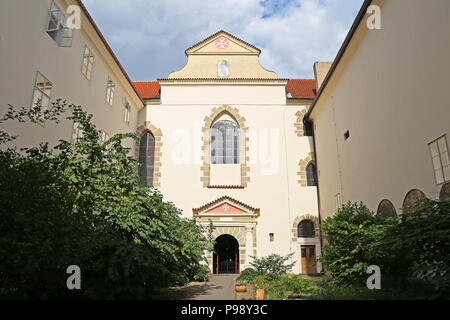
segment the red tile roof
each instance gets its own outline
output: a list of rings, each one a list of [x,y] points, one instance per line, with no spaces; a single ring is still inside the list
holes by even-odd
[[[286,93],[290,93],[293,98],[305,98],[314,99],[316,95],[316,84],[315,80],[309,79],[289,79],[286,88]],[[132,83],[143,100],[144,99],[160,97],[160,86],[158,81],[138,81]]]
[[[135,81],[137,82],[133,82],[133,84],[142,99],[154,98],[160,96],[160,86],[158,82],[159,81]]]
[[[316,96],[316,81],[313,79],[290,79],[286,87],[286,93],[290,93],[292,96],[292,98],[305,98],[314,99]]]

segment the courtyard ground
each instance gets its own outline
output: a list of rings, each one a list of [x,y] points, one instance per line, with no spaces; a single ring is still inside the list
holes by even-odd
[[[163,297],[169,299],[194,300],[236,300],[235,286],[235,282],[238,275],[236,274],[221,274],[219,275],[212,275],[210,280],[207,282],[192,282],[185,286],[179,287],[175,287],[164,290]]]

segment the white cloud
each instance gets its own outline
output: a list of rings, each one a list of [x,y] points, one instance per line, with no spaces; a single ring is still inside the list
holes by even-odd
[[[314,61],[333,60],[343,40],[361,5],[363,0],[205,0],[83,0],[86,6],[133,80],[149,80],[166,77],[170,72],[180,69],[186,62],[184,50],[197,42],[222,29],[262,49],[261,64],[267,69],[277,72],[280,77],[299,78],[312,77],[312,65]]]

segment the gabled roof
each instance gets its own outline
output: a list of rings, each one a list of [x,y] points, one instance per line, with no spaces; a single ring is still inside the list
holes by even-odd
[[[185,50],[185,54],[188,55],[188,51],[191,51],[197,47],[198,47],[208,42],[221,34],[226,36],[238,42],[240,42],[247,46],[252,48],[257,51],[258,55],[259,53],[260,55],[261,51],[260,49],[245,41],[223,30],[221,30],[190,47]]]
[[[158,82],[159,81],[137,81],[132,83],[142,99],[146,99],[157,98],[160,96],[160,86]]]
[[[313,79],[290,79],[287,84],[286,87],[286,93],[290,93],[292,98],[299,98],[314,99],[316,95],[316,81]]]

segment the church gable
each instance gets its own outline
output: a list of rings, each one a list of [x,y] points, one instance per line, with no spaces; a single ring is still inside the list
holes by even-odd
[[[181,70],[173,72],[167,77],[170,79],[220,79],[222,83],[228,79],[277,79],[278,77],[276,73],[265,69],[260,65],[259,60],[260,50],[254,46],[224,31],[220,31],[192,46],[185,51],[188,58],[187,64]]]
[[[219,31],[219,32],[194,45],[186,50],[186,55],[197,54],[253,54],[260,55],[260,50],[252,45],[224,31]]]
[[[201,207],[193,209],[194,217],[205,217],[224,216],[239,217],[237,216],[252,217],[259,217],[259,209],[249,206],[228,196],[225,196],[214,201],[204,205]]]

